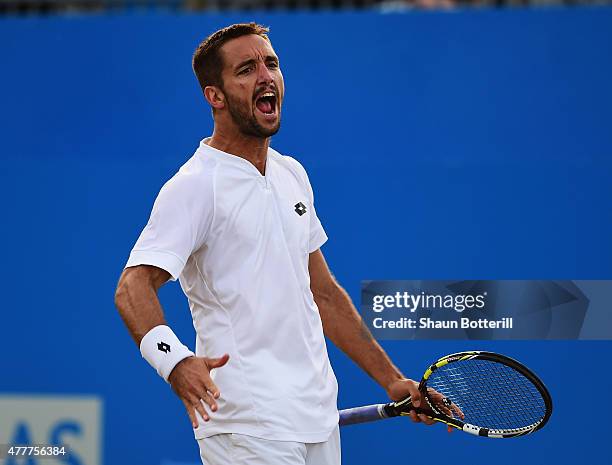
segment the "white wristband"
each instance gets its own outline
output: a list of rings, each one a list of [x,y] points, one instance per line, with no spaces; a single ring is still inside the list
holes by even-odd
[[[164,325],[160,325],[151,329],[142,339],[140,345],[140,350],[143,357],[152,367],[156,369],[157,373],[168,382],[168,377],[175,366],[184,359],[194,355],[177,337],[169,327]]]

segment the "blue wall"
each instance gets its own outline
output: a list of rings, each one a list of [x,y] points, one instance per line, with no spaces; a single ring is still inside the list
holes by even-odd
[[[199,456],[181,403],[140,357],[113,307],[113,293],[118,276],[161,185],[211,131],[211,118],[189,66],[193,49],[210,31],[234,21],[253,19],[271,26],[271,39],[281,59],[287,90],[282,128],[272,145],[301,160],[310,172],[319,214],[331,240],[323,249],[335,274],[358,303],[360,279],[612,279],[612,8],[393,14],[358,13],[221,15],[172,15],[139,13],[93,17],[0,20],[0,109],[3,266],[0,271],[3,293],[1,335],[4,345],[0,393],[92,393],[104,399],[104,460],[107,465],[159,464],[164,460],[195,462]],[[505,342],[395,341],[383,345],[408,376],[419,377],[425,364],[448,352],[478,348],[499,351],[523,360],[545,379],[557,404],[550,425],[534,436],[510,441],[488,441],[395,421],[343,430],[344,464],[408,463],[435,449],[442,460],[469,460],[471,464],[550,463],[611,463],[605,420],[591,417],[612,390],[612,377],[599,366],[612,355],[610,342]],[[330,356],[340,382],[340,407],[383,400],[385,394],[333,347]],[[188,310],[178,285],[163,287],[161,295],[169,321],[185,342],[195,338]]]

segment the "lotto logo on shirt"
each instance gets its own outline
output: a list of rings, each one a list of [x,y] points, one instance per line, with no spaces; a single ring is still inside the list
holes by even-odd
[[[100,465],[102,403],[100,399],[93,397],[51,396],[14,396],[0,395],[0,465]]]

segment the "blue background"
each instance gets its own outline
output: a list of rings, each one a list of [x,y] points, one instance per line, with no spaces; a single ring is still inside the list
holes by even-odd
[[[255,20],[271,26],[271,39],[281,59],[287,90],[282,127],[272,146],[301,160],[309,171],[319,214],[331,240],[323,249],[336,276],[358,303],[361,279],[610,279],[612,264],[612,8],[398,13],[394,14],[357,13],[218,15],[190,15],[137,12],[90,17],[0,19],[0,108],[3,265],[0,272],[3,291],[3,370],[0,393],[81,393],[99,395],[105,403],[104,452],[105,464],[158,464],[165,461],[197,462],[198,454],[182,404],[148,366],[127,334],[113,305],[114,288],[127,255],[147,219],[156,192],[212,130],[211,118],[189,64],[196,44],[216,28],[241,20]],[[611,463],[606,416],[596,416],[612,389],[612,377],[603,366],[612,354],[610,342],[394,341],[383,345],[408,376],[418,378],[427,364],[445,353],[469,349],[496,350],[524,361],[545,380],[556,402],[550,425],[534,436],[510,441],[483,440],[397,420],[343,430],[344,464],[379,464],[417,461],[434,452],[431,462],[468,461],[473,464]],[[385,400],[384,392],[333,347],[329,350],[340,385],[340,408]],[[188,308],[177,284],[164,287],[160,294],[170,323],[185,342],[195,340]]]

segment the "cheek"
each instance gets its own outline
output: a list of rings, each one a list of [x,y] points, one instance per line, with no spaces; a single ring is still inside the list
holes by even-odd
[[[242,96],[248,89],[250,85],[250,84],[249,80],[244,77],[238,79],[236,79],[228,86],[231,91],[234,95],[240,95]]]
[[[240,93],[241,97],[241,98],[245,103],[250,104],[252,103],[253,97],[253,96],[255,89],[252,83],[248,82],[241,82],[238,89]]]
[[[285,92],[284,83],[284,79],[282,73],[279,72],[279,74],[278,87],[280,91],[281,97],[284,97],[284,90]]]
[[[232,100],[238,104],[243,105],[251,105],[253,92],[248,83],[244,82],[238,82],[233,86],[232,95]]]

